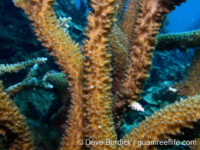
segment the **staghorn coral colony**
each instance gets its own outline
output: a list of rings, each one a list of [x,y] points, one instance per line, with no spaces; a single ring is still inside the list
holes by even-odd
[[[182,33],[158,34],[164,28],[168,13],[187,0],[87,0],[80,0],[80,6],[73,0],[1,0],[0,4],[1,20],[0,27],[1,31],[0,36],[1,41],[0,48],[0,73],[1,77],[0,88],[0,149],[19,150],[68,150],[91,149],[95,150],[128,149],[142,150],[159,149],[199,149],[200,130],[199,125],[200,115],[199,76],[200,72],[199,29]],[[163,147],[162,141],[179,140],[179,144],[168,144]],[[196,143],[184,144],[185,140],[195,141]],[[148,143],[157,141],[157,144]],[[50,57],[46,51],[50,52]]]

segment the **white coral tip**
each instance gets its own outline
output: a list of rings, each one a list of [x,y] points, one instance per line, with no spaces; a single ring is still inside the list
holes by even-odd
[[[175,93],[177,92],[177,89],[175,88],[170,87],[169,86],[168,91]]]
[[[131,105],[130,105],[132,109],[139,111],[142,111],[143,113],[144,109],[138,102],[133,101],[132,103],[131,101]]]

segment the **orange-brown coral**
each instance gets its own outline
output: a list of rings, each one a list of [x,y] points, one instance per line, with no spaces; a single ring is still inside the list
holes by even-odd
[[[44,42],[44,46],[53,51],[53,55],[58,59],[58,64],[64,69],[70,88],[72,95],[72,106],[70,112],[68,125],[61,143],[61,149],[81,149],[83,145],[78,145],[78,139],[87,138],[94,141],[102,141],[103,143],[107,140],[116,141],[117,139],[114,127],[113,117],[111,112],[112,106],[111,81],[112,83],[111,74],[112,69],[110,61],[112,55],[109,48],[109,41],[112,24],[117,19],[112,19],[114,11],[114,0],[90,0],[92,10],[88,18],[88,24],[85,35],[88,37],[84,42],[82,49],[85,56],[84,62],[85,68],[85,72],[83,72],[83,56],[79,53],[78,49],[72,41],[67,37],[59,27],[54,14],[49,5],[52,0],[31,0],[27,1],[21,0],[14,0],[17,5],[23,8],[33,22],[37,35],[42,42]],[[133,34],[134,39],[129,52],[128,66],[126,69],[123,81],[119,93],[114,101],[113,110],[115,117],[119,116],[128,106],[133,101],[138,100],[138,96],[141,92],[142,86],[147,77],[151,64],[152,53],[156,42],[155,36],[158,32],[160,24],[159,23],[162,19],[162,15],[169,12],[175,7],[173,6],[180,4],[184,0],[143,0],[140,4],[139,12]],[[199,96],[188,99],[188,102],[177,103],[162,110],[156,113],[149,119],[140,124],[139,128],[137,128],[124,138],[125,140],[133,138],[147,140],[148,134],[150,134],[152,139],[162,139],[166,134],[171,133],[184,126],[189,126],[190,122],[189,118],[196,122],[199,117]],[[117,144],[113,145],[98,145],[92,144],[87,147],[94,149],[116,149]],[[155,130],[147,130],[148,123]],[[175,120],[179,117],[179,123]],[[83,80],[84,76],[84,86],[82,86]],[[164,127],[169,128],[168,132]],[[123,149],[130,149],[128,146]],[[130,148],[138,148],[134,146]],[[117,110],[121,113],[116,113]],[[82,96],[82,90],[84,91]],[[83,133],[83,129],[86,134]]]
[[[122,19],[121,20],[119,24],[119,26],[124,34],[129,44],[130,43],[131,35],[132,37],[134,25],[137,17],[136,17],[138,12],[139,4],[139,2],[142,0],[129,0],[127,5]]]
[[[174,86],[177,90],[178,95],[183,95],[187,97],[190,96],[192,96],[196,94],[200,94],[200,52],[199,50],[195,50],[193,58],[189,68],[188,69],[188,74],[186,78],[182,81],[179,81],[181,82],[175,84]]]
[[[69,120],[67,130],[65,134],[69,135],[64,137],[66,137],[61,144],[62,145],[69,147],[69,149],[74,149],[82,146],[77,144],[77,140],[83,138],[83,130],[82,132],[83,125],[83,121],[82,98],[82,86],[83,72],[82,74],[83,68],[83,57],[80,52],[77,44],[72,41],[67,32],[62,29],[51,6],[55,2],[52,0],[15,0],[14,2],[16,6],[22,8],[29,17],[29,19],[33,22],[34,30],[35,31],[39,41],[43,42],[43,46],[45,46],[48,50],[52,50],[51,55],[55,56],[56,62],[60,67],[63,71],[66,76],[69,86],[69,91],[71,92],[72,102],[68,117]]]
[[[108,48],[109,44],[109,35],[112,24],[112,22],[116,20],[111,18],[115,11],[114,7],[115,0],[111,0],[107,1],[101,0],[99,1],[93,0],[91,6],[95,12],[90,14],[88,17],[88,26],[86,27],[86,31],[85,35],[89,38],[85,40],[82,50],[84,54],[88,59],[85,60],[85,72],[84,76],[85,82],[85,87],[83,88],[84,92],[83,99],[84,97],[86,111],[85,113],[86,119],[85,123],[86,123],[85,131],[86,133],[86,137],[94,141],[98,141],[99,140],[105,143],[107,139],[108,140],[118,140],[115,132],[114,123],[112,119],[112,115],[111,108],[112,104],[111,95],[112,97],[111,90],[112,87],[111,82],[112,82],[111,73],[112,68],[111,63],[111,53]],[[99,149],[115,149],[117,145],[108,145],[104,144],[102,145],[98,145]],[[96,145],[88,145],[92,149],[96,149]]]
[[[17,107],[12,100],[10,100],[8,95],[3,91],[2,82],[0,82],[0,125],[1,127],[0,132],[8,142],[8,148],[12,150],[34,150],[33,145],[30,133],[25,119],[24,116],[21,115]]]
[[[156,112],[149,117],[147,117],[145,121],[143,121],[127,135],[125,136],[124,140],[130,140],[132,144],[130,145],[124,146],[124,145],[119,147],[119,149],[126,149],[134,147],[135,149],[139,150],[143,150],[147,148],[151,149],[150,148],[154,145],[147,143],[155,141],[167,139],[170,137],[167,135],[171,134],[176,135],[174,134],[180,133],[180,128],[184,127],[188,127],[192,128],[191,122],[195,122],[200,119],[200,95],[196,95],[198,96],[190,97],[187,99],[181,99],[181,101],[168,106]]]
[[[128,107],[132,101],[135,101],[139,99],[139,95],[142,91],[142,86],[145,81],[149,76],[149,70],[151,66],[151,60],[153,56],[154,47],[156,42],[156,38],[155,37],[158,33],[160,25],[160,21],[162,20],[162,15],[168,13],[174,9],[174,5],[178,5],[180,3],[179,1],[155,0],[143,0],[140,5],[138,16],[136,22],[134,26],[133,36],[133,40],[131,44],[131,47],[128,54],[129,59],[128,60],[128,64],[124,74],[119,92],[119,93],[114,100],[113,107],[113,112],[115,119],[119,118],[121,114],[125,113],[128,109]]]

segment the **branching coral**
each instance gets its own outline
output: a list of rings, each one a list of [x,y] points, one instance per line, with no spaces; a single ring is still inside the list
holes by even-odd
[[[5,140],[8,140],[8,143],[9,149],[16,150],[33,150],[33,145],[30,133],[29,132],[28,126],[23,115],[21,115],[17,107],[14,103],[4,91],[3,89],[2,82],[0,82],[0,129],[0,134],[2,134],[3,135]]]
[[[84,77],[85,81],[85,87],[83,88],[84,92],[83,99],[84,97],[86,112],[85,111],[86,119],[86,128],[85,126],[86,137],[87,137],[95,141],[100,140],[104,142],[107,140],[118,140],[115,132],[111,109],[112,104],[111,95],[112,97],[111,90],[112,87],[111,82],[112,82],[111,73],[112,67],[110,63],[111,61],[110,57],[112,56],[110,50],[108,49],[109,45],[109,35],[112,24],[117,19],[111,19],[112,15],[114,14],[115,10],[113,5],[115,1],[113,0],[105,1],[101,1],[92,1],[92,7],[95,13],[90,13],[88,20],[88,27],[86,27],[86,35],[88,39],[84,40],[84,45],[82,49],[84,53],[84,55],[88,58],[85,63],[85,73]],[[107,145],[99,145],[99,149],[115,149],[117,145]],[[95,146],[90,146],[92,149],[96,149]]]
[[[29,60],[26,61],[14,64],[9,64],[3,65],[5,64],[0,64],[0,76],[4,74],[5,73],[10,73],[14,72],[16,73],[23,69],[25,69],[29,67],[33,66],[31,70],[28,73],[26,77],[23,81],[9,87],[5,90],[9,95],[10,97],[14,97],[14,95],[15,95],[24,89],[30,87],[28,88],[32,87],[37,86],[36,83],[35,78],[33,78],[33,77],[38,66],[38,64],[45,63],[43,62],[47,61],[47,58],[39,58],[35,59]]]
[[[3,75],[5,73],[10,73],[15,72],[15,73],[19,71],[28,67],[30,67],[37,63],[38,64],[45,62],[47,59],[48,58],[36,58],[38,59],[29,60],[27,61],[14,64],[11,64],[7,65],[9,64],[3,65],[5,64],[0,64],[0,75]]]
[[[58,61],[57,62],[63,70],[63,73],[67,75],[66,77],[69,85],[72,98],[72,103],[71,110],[68,116],[70,121],[68,122],[69,126],[66,131],[67,137],[66,135],[63,141],[68,141],[61,144],[63,145],[70,146],[75,149],[74,144],[78,147],[82,147],[76,144],[78,139],[83,138],[83,130],[82,132],[83,125],[83,121],[82,98],[82,87],[83,57],[80,52],[77,45],[72,41],[67,33],[63,31],[52,9],[49,4],[53,2],[52,0],[42,0],[36,1],[31,0],[31,1],[20,0],[18,1],[14,1],[17,6],[23,8],[28,16],[29,14],[29,18],[33,23],[34,29],[39,40],[43,42],[43,44],[47,49],[52,51],[51,55],[55,56]],[[74,133],[70,132],[73,131]]]
[[[173,1],[151,0],[147,1],[141,1],[138,16],[134,27],[133,36],[133,40],[130,47],[128,56],[129,58],[127,67],[120,88],[119,93],[114,100],[113,107],[113,112],[115,120],[119,116],[127,111],[128,105],[131,105],[131,102],[139,99],[138,95],[142,92],[141,90],[143,84],[149,76],[149,70],[151,66],[151,60],[153,56],[154,47],[156,42],[156,38],[155,37],[158,33],[159,27],[161,26],[160,21],[163,19],[162,16],[174,9],[174,5],[178,5],[181,1]]]
[[[123,32],[125,36],[128,41],[129,42],[132,36],[135,22],[137,17],[136,17],[138,14],[137,15],[138,11],[139,5],[138,5],[141,0],[129,0],[127,5],[123,16],[119,24],[119,26],[122,30],[122,32]]]
[[[20,114],[19,110],[12,99],[9,97],[12,97],[19,92],[25,88],[32,85],[29,85],[33,76],[34,73],[37,68],[38,64],[45,62],[48,59],[44,58],[36,58],[38,59],[29,60],[27,61],[14,64],[5,64],[7,65],[2,64],[0,69],[1,75],[5,73],[17,72],[28,67],[33,66],[33,67],[29,72],[26,78],[21,82],[15,85],[8,88],[4,91],[2,83],[2,81],[0,81],[0,128],[0,133],[4,138],[5,142],[9,148],[9,149],[18,150],[24,150],[28,149],[29,150],[33,150],[34,148],[31,136],[25,118],[22,114]]]
[[[112,61],[114,70],[118,72],[119,71],[124,71],[126,67],[126,62],[128,50],[128,44],[127,40],[126,40],[124,35],[120,28],[119,28],[117,24],[113,24],[113,26],[111,30],[111,45],[110,45],[112,52],[113,59]]]
[[[177,90],[178,95],[182,95],[188,97],[188,96],[192,96],[198,94],[200,94],[200,85],[199,80],[200,82],[200,75],[199,77],[200,71],[200,54],[199,50],[195,50],[195,52],[191,63],[189,68],[188,69],[188,74],[186,78],[182,81],[179,81],[181,82],[175,84],[174,86]]]
[[[14,0],[15,5],[23,9],[31,21],[38,38],[48,50],[52,51],[51,55],[55,56],[58,64],[66,75],[66,79],[69,85],[69,91],[71,92],[72,102],[68,117],[68,123],[60,147],[61,150],[68,149],[77,150],[83,148],[84,143],[84,139],[88,139],[94,141],[102,141],[103,144],[96,145],[91,143],[87,148],[96,149],[138,149],[137,145],[127,146],[120,146],[116,144],[105,144],[106,140],[113,141],[117,141],[117,135],[115,131],[114,119],[116,120],[129,109],[132,103],[139,99],[139,95],[142,91],[142,85],[148,77],[156,41],[156,36],[159,30],[163,16],[175,8],[175,5],[179,5],[185,0],[147,0],[135,1],[134,7],[137,5],[138,10],[129,6],[126,15],[130,8],[135,9],[134,17],[131,22],[130,28],[131,30],[128,37],[133,39],[128,47],[125,41],[124,43],[125,51],[128,51],[127,65],[124,69],[124,76],[119,91],[114,97],[111,92],[112,86],[112,71],[111,60],[112,54],[110,44],[110,34],[113,28],[113,22],[117,21],[113,16],[119,17],[119,14],[115,15],[115,10],[117,7],[115,0],[90,0],[91,9],[92,9],[88,17],[88,25],[85,30],[86,39],[80,51],[78,46],[70,38],[67,34],[61,27],[51,7],[53,0]],[[200,98],[196,96],[167,107],[154,114],[141,123],[138,128],[133,129],[130,134],[126,135],[124,140],[139,140],[143,141],[150,140],[160,140],[167,138],[167,134],[173,134],[178,131],[182,126],[190,127],[191,122],[199,120],[200,106],[199,102]],[[152,148],[147,145],[140,148]],[[119,39],[123,44],[124,37]],[[76,143],[82,139],[83,143]],[[113,35],[114,37],[119,35]],[[124,65],[123,61],[121,64]]]
[[[128,40],[127,42],[126,38],[121,30],[116,23],[114,23],[112,28],[111,29],[111,43],[110,48],[112,51],[112,65],[114,70],[113,75],[113,79],[112,83],[113,87],[113,91],[111,92],[115,93],[119,90],[120,84],[120,82],[122,78],[123,73],[125,70],[127,62],[128,46]]]
[[[179,33],[161,34],[157,36],[157,41],[156,50],[162,51],[165,50],[172,50],[179,49],[181,51],[185,51],[189,48],[195,48],[200,46],[198,41],[200,40],[200,30],[193,30],[195,31],[191,31]]]
[[[152,141],[168,139],[170,134],[176,135],[174,134],[180,133],[180,128],[183,127],[188,127],[192,128],[191,122],[195,122],[200,119],[200,96],[193,96],[195,97],[190,97],[186,100],[187,99],[181,99],[181,101],[171,105],[165,107],[165,108],[158,111],[153,114],[144,121],[143,121],[127,135],[125,136],[124,140],[130,140],[133,145],[125,146],[120,146],[119,150],[120,149],[127,149],[133,147],[135,147],[131,149],[143,150],[150,146],[151,147],[152,145],[147,144],[148,141]],[[138,145],[141,144],[140,146]]]

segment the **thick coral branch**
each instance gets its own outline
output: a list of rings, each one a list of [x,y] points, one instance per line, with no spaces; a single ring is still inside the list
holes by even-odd
[[[54,1],[52,0],[14,0],[15,5],[23,9],[28,16],[31,21],[39,41],[43,42],[43,46],[45,46],[48,50],[52,50],[51,55],[55,56],[55,58],[61,69],[63,69],[63,73],[66,74],[66,78],[69,85],[69,91],[71,92],[72,100],[72,105],[70,109],[68,119],[69,119],[67,129],[64,135],[63,140],[61,143],[61,149],[78,149],[82,146],[77,144],[77,140],[83,138],[83,130],[82,132],[83,124],[83,120],[82,97],[82,82],[83,60],[82,62],[83,57],[80,52],[78,47],[71,39],[67,33],[61,27],[51,6]]]
[[[85,79],[84,96],[86,113],[86,121],[85,125],[86,137],[94,141],[102,141],[106,144],[106,140],[116,140],[116,135],[114,125],[112,118],[112,114],[111,109],[112,105],[111,96],[111,87],[112,89],[111,81],[112,81],[111,77],[111,73],[112,68],[110,63],[111,61],[110,57],[112,56],[108,48],[109,36],[110,30],[112,23],[111,15],[115,14],[114,13],[114,8],[113,3],[114,5],[115,0],[93,0],[91,6],[93,9],[94,13],[90,12],[90,14],[88,17],[88,27],[86,27],[86,33],[85,35],[89,38],[84,41],[84,45],[82,49],[87,59],[85,61],[85,73],[84,77]],[[108,145],[105,144],[101,145],[90,145],[91,149],[114,149],[117,145]]]

